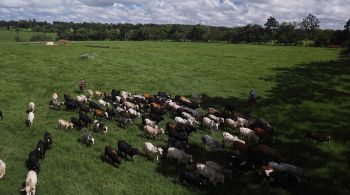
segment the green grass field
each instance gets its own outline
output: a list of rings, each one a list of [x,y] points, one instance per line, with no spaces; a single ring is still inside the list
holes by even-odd
[[[349,140],[350,88],[350,61],[339,57],[338,50],[321,48],[244,45],[153,42],[79,42],[75,44],[53,47],[25,43],[0,43],[0,108],[4,115],[4,121],[0,121],[0,158],[7,163],[6,179],[0,181],[0,194],[18,194],[26,177],[27,171],[24,162],[46,130],[54,135],[54,148],[46,153],[46,157],[41,163],[41,171],[38,177],[37,194],[231,194],[349,194]],[[210,187],[203,189],[189,189],[178,183],[178,175],[182,170],[195,170],[195,163],[189,166],[170,164],[163,157],[159,162],[149,160],[142,155],[135,156],[134,162],[123,161],[119,168],[115,168],[101,159],[105,144],[115,146],[118,139],[124,139],[141,150],[146,139],[139,128],[140,118],[136,124],[125,129],[118,128],[115,122],[107,122],[110,131],[105,135],[94,133],[96,144],[89,149],[76,140],[82,136],[77,130],[63,130],[56,127],[59,118],[67,119],[78,114],[70,112],[51,110],[48,104],[54,91],[61,96],[66,92],[75,97],[79,81],[82,77],[86,79],[88,88],[109,92],[113,88],[137,93],[166,91],[172,94],[189,95],[193,93],[203,94],[202,108],[206,110],[209,106],[220,108],[227,103],[234,103],[243,112],[266,118],[277,130],[276,141],[272,146],[278,149],[288,162],[305,169],[311,180],[309,186],[291,189],[273,188],[254,183],[251,176],[238,175],[232,178],[225,179],[225,183],[217,189]],[[201,130],[190,136],[191,149],[196,163],[211,160],[224,163],[229,151],[205,151],[201,144],[201,136],[207,132]],[[332,135],[333,141],[325,143],[308,142],[303,139],[305,131],[325,131]],[[30,129],[25,126],[27,115],[25,111],[30,101],[36,102],[36,112],[34,126]],[[256,88],[259,99],[257,105],[253,107],[247,104],[247,94],[252,88]],[[95,60],[81,60],[79,55],[92,52],[95,56]],[[156,145],[165,146],[166,136],[150,141]],[[112,46],[110,48],[98,48],[86,47],[87,44]],[[213,135],[216,139],[222,140],[220,131]],[[159,125],[165,128],[165,121]]]
[[[15,42],[15,39],[16,35],[17,35],[15,30],[10,30],[0,29],[0,42]],[[39,34],[44,34],[40,32],[39,32],[19,31],[19,36],[22,41],[30,41],[30,40],[34,35]],[[52,38],[54,41],[57,35],[55,34],[57,33],[44,33],[48,36],[52,37]]]

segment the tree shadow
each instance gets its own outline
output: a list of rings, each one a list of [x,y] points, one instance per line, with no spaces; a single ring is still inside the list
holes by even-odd
[[[267,96],[260,98],[255,106],[250,105],[247,100],[235,97],[212,97],[206,94],[202,94],[201,108],[206,110],[210,107],[221,109],[226,105],[233,105],[239,111],[246,114],[267,119],[277,132],[275,142],[270,146],[279,150],[286,159],[287,163],[303,168],[311,179],[306,186],[296,186],[280,188],[271,188],[261,184],[255,185],[253,176],[240,175],[225,179],[225,183],[218,188],[210,187],[201,192],[209,194],[217,193],[226,194],[234,192],[240,194],[259,194],[263,191],[269,194],[284,191],[294,194],[318,193],[325,194],[335,193],[340,194],[345,194],[349,192],[349,188],[346,184],[350,178],[348,161],[349,157],[349,143],[350,135],[347,129],[350,125],[349,117],[350,113],[350,59],[340,56],[338,60],[326,62],[313,62],[288,68],[273,68],[274,75],[260,79],[276,84],[268,91]],[[205,151],[202,145],[191,144],[190,148],[195,162],[204,162],[208,160],[213,160],[224,165],[229,154],[228,150],[218,151]],[[195,171],[195,165],[188,167],[171,164],[162,158],[156,170],[161,174],[177,178],[182,171]],[[319,143],[305,140],[304,136],[307,131],[322,132],[331,135],[333,141],[326,143]]]

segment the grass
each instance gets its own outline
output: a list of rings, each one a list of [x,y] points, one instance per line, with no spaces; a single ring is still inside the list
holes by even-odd
[[[27,158],[29,152],[35,148],[37,142],[48,129],[54,136],[54,145],[41,164],[42,170],[38,177],[37,194],[211,194],[215,193],[230,194],[234,192],[238,194],[316,194],[348,194],[349,168],[349,133],[347,132],[350,103],[349,99],[350,87],[349,61],[338,56],[338,50],[321,48],[215,44],[148,42],[79,42],[75,44],[52,47],[22,43],[8,43],[0,43],[0,107],[3,112],[5,120],[0,122],[0,156],[7,164],[6,178],[0,182],[0,194],[17,194],[25,179],[27,172],[24,162]],[[194,170],[194,164],[189,167],[168,163],[163,157],[159,162],[148,160],[142,155],[135,157],[134,162],[124,161],[118,169],[100,159],[105,145],[116,146],[117,139],[123,139],[141,150],[146,139],[137,124],[126,129],[119,129],[114,122],[106,122],[110,129],[107,135],[93,133],[97,144],[89,149],[77,141],[82,134],[75,130],[64,130],[56,128],[58,118],[68,119],[78,114],[70,112],[50,110],[48,106],[52,93],[57,92],[62,97],[63,93],[75,95],[80,77],[86,79],[88,88],[109,91],[114,88],[135,93],[166,91],[174,95],[198,93],[203,94],[203,109],[213,106],[219,108],[228,103],[234,103],[241,111],[265,118],[275,126],[277,132],[276,143],[272,146],[278,148],[289,163],[302,167],[312,179],[309,187],[292,189],[272,188],[253,183],[250,176],[239,175],[226,181],[218,190],[211,187],[204,190],[186,188],[176,181],[181,170]],[[228,148],[224,151],[205,151],[200,143],[200,138],[206,131],[200,131],[190,137],[191,147],[195,162],[203,162],[211,159],[223,164],[228,154]],[[326,131],[334,137],[333,141],[325,143],[306,142],[303,138],[305,131]],[[37,107],[34,125],[30,130],[24,124],[26,117],[25,109],[30,101],[34,101]],[[259,98],[258,104],[254,107],[248,106],[246,99],[248,93],[251,88],[256,88]],[[86,52],[96,55],[94,60],[83,60],[78,57]],[[150,141],[164,147],[166,136]],[[85,45],[104,45],[112,48],[92,48]],[[221,133],[217,132],[213,135],[221,141]],[[165,127],[165,121],[159,125]]]
[[[15,38],[17,35],[16,31],[14,30],[10,30],[0,29],[0,42],[15,42]],[[35,32],[25,31],[21,30],[20,32],[19,30],[19,36],[21,40],[26,42],[30,41],[30,40],[34,35],[39,34],[45,34],[41,32]],[[52,37],[52,38],[54,41],[57,35],[55,34],[57,33],[44,33],[48,36]]]

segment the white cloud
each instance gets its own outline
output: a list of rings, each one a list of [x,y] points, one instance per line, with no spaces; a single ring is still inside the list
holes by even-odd
[[[138,23],[156,23],[160,24],[169,23],[196,24],[198,23],[219,26],[232,26],[249,24],[251,23],[264,24],[268,16],[273,16],[280,21],[300,21],[310,13],[318,17],[321,22],[321,27],[342,29],[347,19],[350,18],[349,12],[350,6],[349,0],[43,0],[0,0],[0,19],[12,20],[21,19],[32,19],[52,21],[59,20],[79,22],[84,21],[90,22],[115,23],[123,22]]]

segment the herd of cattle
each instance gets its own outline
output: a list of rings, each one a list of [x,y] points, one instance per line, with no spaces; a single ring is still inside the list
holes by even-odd
[[[68,111],[78,111],[78,117],[72,117],[68,120],[59,119],[58,124],[61,129],[76,128],[82,131],[82,141],[89,146],[94,145],[95,140],[88,128],[92,126],[94,130],[106,134],[109,128],[102,121],[107,120],[115,121],[120,127],[125,128],[129,125],[134,124],[137,118],[142,118],[142,128],[147,138],[154,139],[164,134],[168,135],[168,145],[166,156],[168,160],[188,164],[193,162],[189,140],[192,133],[200,129],[207,129],[209,133],[202,137],[203,146],[222,151],[228,143],[230,150],[226,164],[220,164],[212,160],[204,163],[196,163],[196,171],[180,173],[179,180],[184,185],[201,187],[212,184],[216,187],[218,183],[224,183],[226,177],[231,177],[236,173],[244,173],[251,172],[261,179],[261,182],[273,185],[286,186],[298,184],[308,179],[302,169],[287,163],[278,150],[269,146],[274,141],[274,128],[265,120],[261,118],[253,118],[237,112],[233,106],[227,104],[223,110],[210,108],[206,111],[200,111],[200,97],[187,98],[183,96],[176,96],[172,98],[168,93],[160,92],[156,95],[147,94],[135,95],[125,91],[118,91],[113,89],[111,93],[105,93],[89,90],[87,95],[80,95],[73,98],[66,93],[61,101],[55,92],[50,103],[50,107],[59,110],[63,108]],[[38,141],[36,149],[29,154],[27,165],[29,170],[26,181],[26,187],[22,189],[29,194],[35,194],[35,186],[37,182],[37,174],[40,170],[40,164],[39,159],[43,159],[47,150],[51,148],[53,139],[49,132],[45,132],[44,139]],[[131,158],[139,153],[138,149],[123,140],[118,140],[117,149],[107,145],[104,149],[104,158],[114,166],[120,165],[122,159]],[[144,142],[143,149],[148,156],[156,156],[157,162],[163,154],[163,148],[154,145],[150,142]],[[35,103],[30,101],[28,109],[27,125],[30,127],[34,124]],[[222,130],[223,142],[221,142],[211,137],[210,132]],[[330,138],[311,133],[305,137],[319,141],[325,141]],[[166,123],[165,129],[158,126],[160,121],[164,120],[167,114],[174,118],[173,122]],[[0,179],[4,176],[6,167],[5,163],[0,160]]]

